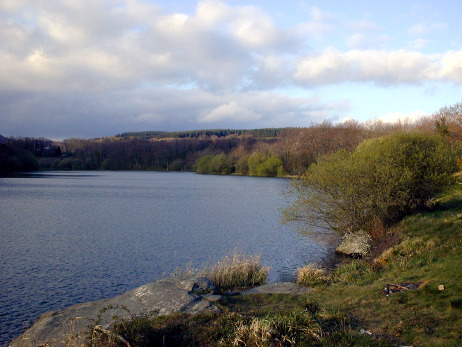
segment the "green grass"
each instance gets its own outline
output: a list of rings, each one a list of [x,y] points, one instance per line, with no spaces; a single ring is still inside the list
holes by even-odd
[[[357,317],[363,327],[378,336],[404,344],[423,346],[457,346],[462,344],[462,211],[462,192],[460,188],[451,194],[444,197],[433,211],[411,215],[396,226],[403,241],[384,252],[374,263],[358,262],[346,265],[335,271],[331,285],[316,288],[312,295],[314,299],[324,303],[326,309],[337,310],[341,313]],[[396,293],[388,296],[383,294],[383,288],[386,283],[414,282],[420,284],[419,289]],[[438,285],[445,285],[443,292],[438,289]]]
[[[344,264],[329,273],[313,268],[302,271],[306,283],[315,287],[311,293],[297,296],[286,294],[224,297],[219,303],[223,313],[190,315],[180,314],[152,318],[140,317],[132,321],[119,323],[113,330],[114,334],[122,336],[133,346],[164,345],[187,346],[367,346],[393,346],[402,345],[425,346],[462,346],[462,189],[458,189],[447,195],[430,211],[411,215],[393,228],[394,234],[399,234],[398,242],[373,259],[367,259]],[[409,281],[420,285],[417,289],[385,295],[383,289],[386,284],[397,284]],[[119,340],[102,335],[88,344],[98,346],[114,346],[123,345]],[[361,334],[361,330],[372,334]],[[444,290],[437,289],[444,284]]]

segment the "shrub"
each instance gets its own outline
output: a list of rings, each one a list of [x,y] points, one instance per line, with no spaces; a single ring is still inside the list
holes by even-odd
[[[338,151],[310,166],[304,179],[293,180],[291,193],[296,196],[295,202],[283,212],[285,220],[302,220],[311,226],[335,230],[343,234],[350,231],[364,230],[369,231],[378,223],[388,226],[398,221],[404,216],[424,207],[437,195],[454,183],[453,174],[457,169],[455,153],[441,137],[418,134],[396,134],[362,142],[352,154],[344,150]]]

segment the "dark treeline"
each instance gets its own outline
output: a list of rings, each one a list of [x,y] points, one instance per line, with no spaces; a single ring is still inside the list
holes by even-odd
[[[14,137],[8,138],[1,136],[0,139],[0,173],[4,174],[8,173],[26,171],[33,171],[39,169],[40,166],[38,158],[49,157],[57,157],[61,156],[61,150],[59,146],[54,145],[52,140],[44,138],[28,138]]]
[[[116,135],[115,138],[132,139],[157,139],[180,138],[195,138],[216,136],[219,137],[223,137],[231,135],[245,135],[260,139],[263,138],[270,138],[277,137],[280,132],[287,128],[265,128],[263,129],[208,129],[204,130],[182,131],[171,132],[163,131],[126,132]]]
[[[69,153],[70,157],[54,161],[50,165],[51,169],[62,169],[66,170],[73,169],[81,169],[92,170],[96,169],[111,170],[166,170],[170,171],[191,170],[195,162],[200,156],[211,153],[229,153],[238,146],[243,146],[250,149],[255,142],[255,138],[245,137],[229,136],[222,138],[195,138],[160,140],[126,139],[115,139],[91,140],[71,139],[63,141],[63,148],[67,149],[66,153]],[[263,140],[269,143],[273,140]]]
[[[0,138],[0,172],[22,171],[39,169],[52,170],[130,170],[193,171],[206,174],[230,174],[264,176],[303,175],[310,165],[322,157],[340,149],[352,151],[364,140],[400,132],[416,132],[438,134],[453,142],[459,142],[462,138],[462,103],[443,108],[433,115],[423,118],[416,122],[408,122],[386,123],[379,121],[364,123],[349,121],[337,124],[326,122],[303,128],[283,128],[248,130],[204,130],[180,132],[145,132],[120,134],[114,137],[99,139],[67,139],[58,143],[42,138]]]

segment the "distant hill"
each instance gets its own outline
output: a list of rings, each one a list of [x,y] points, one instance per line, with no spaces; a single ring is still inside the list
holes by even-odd
[[[0,136],[0,144],[5,143],[9,140],[5,137],[1,135]]]
[[[126,138],[149,139],[156,138],[154,139],[177,138],[197,138],[203,136],[208,137],[212,136],[223,137],[235,134],[236,135],[249,135],[258,138],[272,138],[277,137],[280,132],[286,128],[266,128],[262,129],[254,129],[248,130],[240,129],[211,129],[187,131],[178,131],[174,132],[160,131],[149,131],[131,132],[127,132],[115,135],[116,138]]]

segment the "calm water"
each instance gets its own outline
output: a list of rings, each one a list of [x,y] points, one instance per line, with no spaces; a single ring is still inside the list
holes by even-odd
[[[113,296],[155,280],[187,264],[196,268],[212,263],[236,250],[249,254],[261,254],[262,263],[271,267],[270,282],[292,279],[295,269],[309,262],[320,262],[328,258],[330,253],[327,245],[300,235],[292,227],[279,224],[279,209],[287,204],[280,191],[289,184],[287,180],[281,179],[222,176],[205,176],[188,173],[132,172],[49,172],[13,178],[0,178],[0,346],[18,334],[42,313],[74,304]]]

